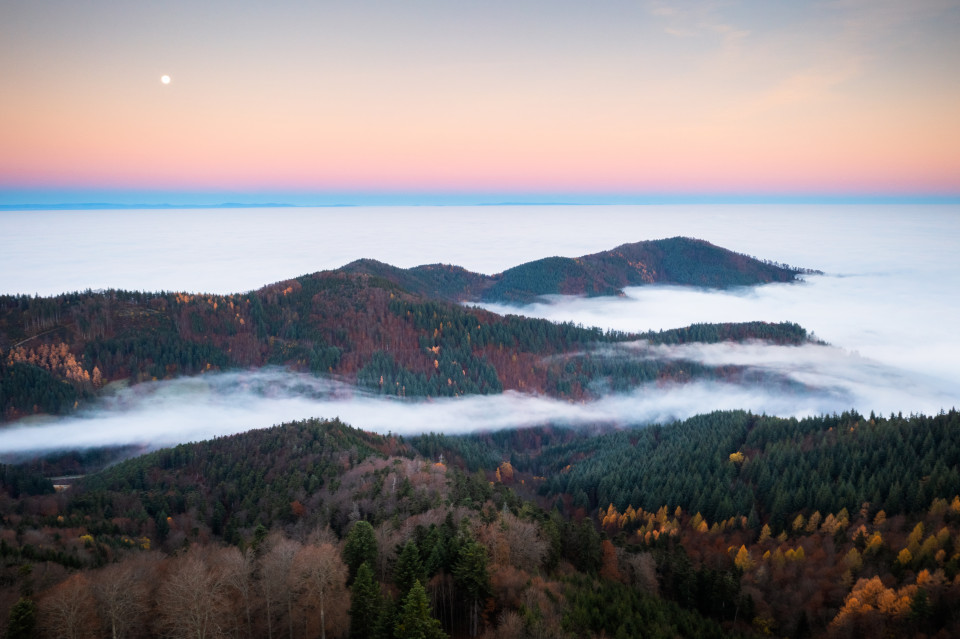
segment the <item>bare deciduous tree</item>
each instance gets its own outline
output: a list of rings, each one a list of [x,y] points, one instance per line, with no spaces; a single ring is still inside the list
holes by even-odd
[[[641,553],[624,553],[622,564],[630,584],[644,592],[655,596],[659,594],[659,587],[656,572],[656,563],[652,553],[643,552]]]
[[[255,567],[252,550],[240,551],[236,546],[219,549],[214,555],[214,559],[222,572],[222,578],[231,599],[243,614],[243,624],[246,628],[245,633],[237,632],[235,636],[245,634],[248,638],[253,636],[253,621],[252,610],[255,598],[253,573]]]
[[[83,574],[75,574],[57,586],[41,599],[39,607],[40,626],[46,636],[58,639],[79,639],[95,636],[98,623],[95,611],[95,605],[89,582]]]
[[[157,560],[150,558],[136,558],[108,566],[95,575],[93,585],[93,592],[102,623],[112,639],[122,639],[130,635],[132,630],[142,625],[143,617],[146,613],[149,588],[147,584],[155,577]]]
[[[301,546],[298,542],[288,539],[279,532],[269,534],[266,544],[268,549],[260,558],[259,565],[261,579],[260,584],[266,607],[267,630],[269,639],[273,639],[273,627],[274,615],[279,609],[286,608],[289,633],[291,639],[293,635],[292,614],[293,597],[288,582],[288,578],[292,568],[295,557]]]
[[[502,518],[504,526],[503,535],[510,550],[510,563],[517,567],[530,572],[534,572],[540,568],[547,553],[548,544],[543,538],[539,527],[536,523],[522,520],[510,513],[506,513]]]
[[[204,552],[193,547],[183,556],[177,558],[159,588],[157,597],[159,624],[164,635],[177,638],[205,639],[222,636],[224,628],[229,620],[229,599],[222,569],[213,562],[208,562]]]
[[[295,558],[291,578],[291,584],[300,595],[306,608],[318,607],[319,613],[320,635],[322,639],[326,639],[327,623],[326,617],[328,601],[334,598],[340,598],[345,593],[348,570],[337,548],[327,542],[319,545],[307,545],[300,549]]]

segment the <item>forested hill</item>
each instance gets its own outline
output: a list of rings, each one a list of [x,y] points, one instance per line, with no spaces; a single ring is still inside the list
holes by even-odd
[[[579,399],[589,396],[598,384],[618,391],[653,381],[684,381],[737,375],[735,368],[714,369],[686,361],[600,356],[597,345],[640,339],[658,343],[737,341],[756,339],[783,344],[801,344],[807,340],[806,330],[795,324],[754,323],[702,325],[651,334],[633,335],[510,315],[504,316],[411,292],[385,277],[331,270],[280,282],[247,294],[211,295],[117,291],[74,293],[54,297],[0,296],[0,420],[31,414],[67,412],[114,380],[137,382],[236,368],[279,365],[354,381],[373,392],[403,396],[451,396],[516,390]]]
[[[397,631],[417,597],[421,621],[455,637],[711,637],[730,636],[827,637],[951,637],[960,632],[960,454],[960,413],[879,417],[850,413],[801,420],[771,418],[738,411],[708,414],[670,425],[595,434],[549,427],[457,437],[430,435],[407,439],[369,434],[336,421],[309,420],[150,453],[91,475],[60,494],[37,474],[42,462],[0,469],[0,631],[32,614],[39,636],[64,636],[66,623],[93,636],[109,636],[111,623],[127,624],[144,637],[169,636],[195,600],[229,636],[297,636],[438,637]],[[113,605],[120,583],[130,606],[119,617]]]
[[[529,301],[538,296],[550,294],[599,295],[617,295],[627,286],[662,284],[720,288],[795,281],[799,275],[813,271],[762,261],[718,247],[706,241],[682,237],[625,244],[611,250],[576,258],[550,257],[522,264],[492,276],[473,273],[457,266],[438,264],[402,269],[373,260],[359,260],[342,267],[343,272],[367,274],[385,278],[406,289],[432,298],[456,301]]]

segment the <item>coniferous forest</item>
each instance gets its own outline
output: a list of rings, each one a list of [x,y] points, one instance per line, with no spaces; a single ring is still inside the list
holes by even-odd
[[[760,340],[781,344],[803,344],[811,338],[798,324],[754,322],[696,326],[648,334],[631,334],[489,312],[460,305],[444,286],[446,269],[427,268],[415,278],[394,276],[406,272],[386,265],[376,273],[350,265],[273,284],[246,294],[212,295],[114,290],[65,294],[50,298],[0,295],[0,422],[32,414],[69,413],[114,381],[134,383],[223,370],[278,365],[319,375],[333,375],[379,393],[413,398],[498,393],[507,390],[542,393],[578,400],[597,394],[590,388],[600,383],[623,389],[658,380],[722,379],[738,371],[713,369],[690,362],[608,357],[602,345],[645,340],[652,344]],[[593,274],[576,279],[581,283],[617,273],[618,286],[652,283],[696,284],[721,288],[793,280],[806,271],[763,262],[696,240],[676,238],[622,246],[609,252],[582,258]],[[491,287],[507,281],[533,294],[558,292],[508,272],[488,279]]]
[[[461,435],[383,436],[337,420],[309,419],[154,451],[110,447],[3,460],[0,470],[0,624],[6,637],[487,637],[949,637],[960,633],[960,412],[931,415],[862,415],[852,411],[797,420],[728,410],[645,427],[569,428],[557,425]],[[341,379],[373,394],[434,398],[519,391],[578,401],[650,384],[729,379],[743,372],[684,360],[632,356],[626,343],[652,346],[756,341],[789,346],[815,341],[802,327],[791,323],[703,324],[653,333],[629,334],[489,312],[458,301],[521,300],[548,293],[615,294],[623,286],[657,282],[722,287],[792,280],[805,271],[749,259],[697,241],[674,238],[571,260],[550,257],[489,278],[444,265],[402,270],[371,261],[288,280],[240,296],[112,291],[78,293],[49,298],[0,296],[0,408],[6,423],[34,414],[65,414],[96,401],[110,386],[271,365]]]

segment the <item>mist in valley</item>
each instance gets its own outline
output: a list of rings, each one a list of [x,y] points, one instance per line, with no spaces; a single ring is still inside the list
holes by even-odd
[[[0,429],[0,450],[7,454],[39,453],[58,450],[130,445],[152,448],[211,438],[311,417],[338,418],[363,430],[406,435],[428,432],[455,434],[553,424],[568,427],[631,427],[668,422],[711,411],[742,409],[770,415],[801,417],[856,409],[863,413],[934,412],[952,406],[951,387],[934,378],[921,378],[832,347],[811,344],[797,347],[757,343],[667,346],[632,343],[607,351],[607,357],[682,359],[708,364],[738,366],[744,371],[742,383],[700,381],[684,384],[648,384],[624,393],[606,394],[583,403],[508,391],[502,394],[416,400],[375,395],[339,381],[275,368],[238,372],[214,373],[116,388],[78,413],[68,417],[34,417]]]
[[[644,239],[688,235],[751,255],[824,271],[801,282],[722,291],[660,286],[627,288],[623,297],[586,298],[555,296],[524,306],[485,305],[491,310],[632,332],[674,328],[700,322],[795,321],[826,343],[791,347],[757,343],[651,347],[641,342],[609,350],[610,357],[681,359],[744,370],[739,380],[651,385],[581,403],[515,393],[422,401],[400,400],[371,395],[339,381],[275,369],[218,373],[118,388],[69,417],[34,417],[0,427],[0,454],[130,444],[154,447],[218,436],[310,417],[338,417],[354,426],[383,433],[467,432],[548,424],[629,426],[671,421],[714,410],[735,409],[797,417],[855,409],[863,413],[934,413],[960,404],[960,337],[953,327],[960,310],[959,214],[956,207],[732,207],[381,207],[215,211],[0,212],[0,231],[22,240],[0,255],[0,293],[44,293],[111,286],[147,290],[237,291],[369,256],[404,267],[433,262],[454,263],[489,274],[522,262],[551,255],[577,256]],[[40,225],[62,224],[76,232],[45,236]],[[162,219],[161,231],[146,233],[144,229]]]

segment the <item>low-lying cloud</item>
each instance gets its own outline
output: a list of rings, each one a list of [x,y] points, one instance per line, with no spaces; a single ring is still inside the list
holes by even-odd
[[[804,283],[771,285],[723,291],[659,286],[627,288],[625,296],[614,298],[589,298],[566,296],[552,296],[534,304],[518,306],[488,304],[483,307],[498,313],[515,313],[557,321],[568,321],[626,331],[660,330],[706,322],[796,322],[830,344],[882,366],[900,371],[921,386],[938,379],[941,387],[951,389],[955,404],[960,398],[960,369],[955,363],[960,357],[960,336],[949,319],[958,312],[957,300],[948,290],[959,290],[960,280],[956,274],[945,277],[912,277],[902,273],[877,273],[854,276],[809,276]]]
[[[625,346],[639,355],[653,359],[689,360],[709,366],[739,366],[779,376],[802,385],[811,396],[827,394],[849,400],[849,407],[866,412],[871,410],[884,414],[895,412],[916,412],[933,413],[956,406],[955,385],[936,377],[908,372],[831,346],[812,344],[797,346],[781,346],[758,342],[739,343],[727,342],[715,344],[652,345],[642,342]]]
[[[698,237],[736,251],[826,271],[802,283],[720,291],[658,286],[626,289],[624,298],[555,298],[521,307],[487,305],[491,309],[632,332],[674,328],[700,322],[796,321],[833,346],[788,347],[752,344],[619,347],[616,355],[691,360],[710,365],[734,365],[762,373],[741,384],[713,382],[647,386],[582,404],[520,394],[402,402],[366,394],[339,382],[278,370],[227,373],[137,385],[104,397],[75,417],[30,419],[0,428],[0,454],[127,444],[160,446],[223,435],[308,417],[338,417],[362,429],[399,433],[434,431],[454,433],[555,423],[573,426],[599,424],[629,425],[668,421],[718,409],[744,409],[787,417],[844,411],[930,413],[960,405],[960,338],[955,319],[960,315],[957,207],[702,206],[586,207],[376,207],[223,211],[6,212],[0,215],[0,234],[17,239],[0,252],[0,293],[45,293],[112,286],[144,290],[171,289],[236,292],[307,272],[336,267],[359,257],[373,257],[401,266],[444,261],[489,274],[549,254],[574,256],[611,248],[621,243],[681,235]],[[428,241],[424,238],[457,238],[455,243]],[[779,376],[790,384],[764,383]]]
[[[788,379],[795,384],[706,382],[646,385],[627,393],[611,394],[595,400],[576,403],[553,398],[508,392],[501,395],[419,400],[402,400],[369,394],[341,382],[280,369],[220,373],[148,383],[117,389],[73,417],[27,419],[0,430],[0,451],[12,454],[108,446],[133,445],[152,448],[215,437],[310,417],[337,417],[356,427],[381,433],[413,434],[433,431],[454,434],[551,424],[575,427],[601,425],[622,427],[667,422],[714,410],[745,409],[758,413],[798,417],[856,409],[862,412],[935,412],[951,405],[949,390],[937,390],[936,384],[918,386],[912,378],[871,360],[830,347],[814,345],[787,347],[759,343],[667,346],[633,343],[610,349],[611,356],[692,360],[711,365],[735,365],[759,371]]]

